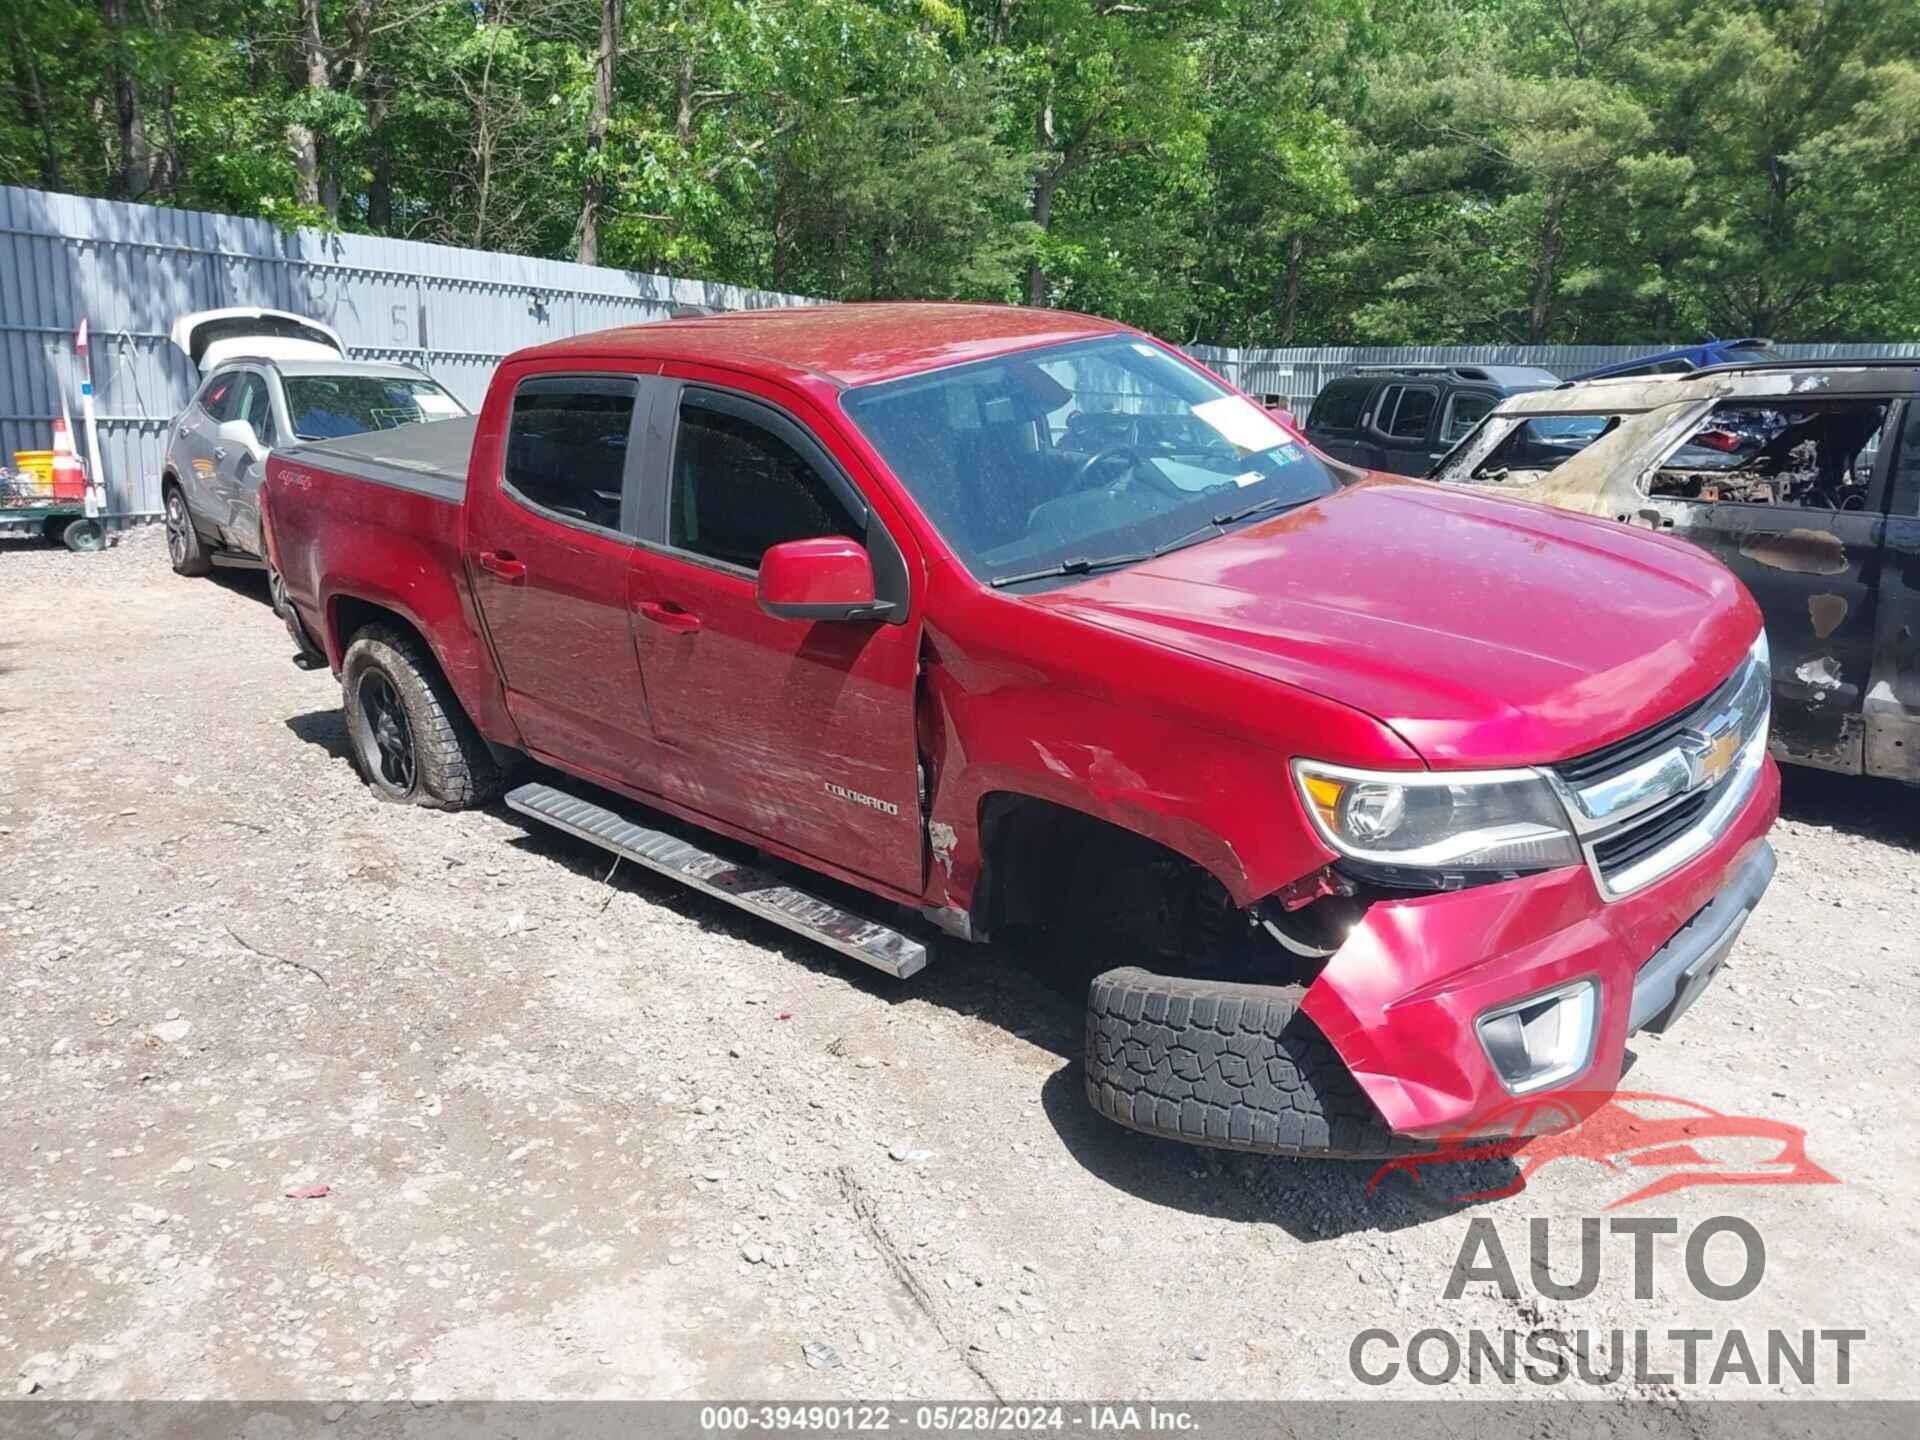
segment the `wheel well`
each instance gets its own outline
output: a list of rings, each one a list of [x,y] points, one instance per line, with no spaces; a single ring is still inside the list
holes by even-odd
[[[1063,918],[1075,899],[1076,884],[1090,865],[1170,867],[1203,887],[1224,888],[1204,866],[1155,840],[1081,811],[1021,794],[995,793],[981,800],[980,829],[983,870],[975,905],[975,923],[989,933],[1004,926],[1041,925]]]
[[[388,607],[353,596],[339,596],[332,601],[330,621],[339,653],[343,656],[359,631],[376,624],[389,625],[415,637],[438,665],[438,661],[425,637],[415,625],[403,615]]]
[[[976,931],[987,934],[1022,929],[1067,942],[1068,951],[1091,940],[1105,968],[1128,956],[1162,973],[1244,980],[1265,984],[1309,984],[1369,903],[1348,893],[1311,903],[1295,917],[1276,911],[1265,901],[1243,910],[1220,877],[1197,860],[1144,835],[1068,807],[1017,794],[997,793],[982,800],[981,849],[984,863],[971,917]]]
[[[423,631],[403,614],[389,607],[353,595],[334,596],[329,608],[328,622],[337,644],[337,652],[343,663],[346,651],[360,631],[374,625],[389,626],[413,638],[447,686],[451,704],[459,709],[470,725],[474,718],[465,710],[465,702],[453,684],[439,655]],[[521,758],[519,750],[495,741],[481,732],[480,737],[497,765],[508,766]]]

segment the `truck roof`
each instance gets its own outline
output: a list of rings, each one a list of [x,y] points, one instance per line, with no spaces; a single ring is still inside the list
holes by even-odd
[[[860,303],[778,308],[658,321],[583,335],[537,347],[532,353],[547,358],[652,358],[738,364],[746,362],[784,371],[801,371],[843,387],[866,385],[1039,346],[1133,331],[1110,321],[1058,310],[996,305],[924,303]]]

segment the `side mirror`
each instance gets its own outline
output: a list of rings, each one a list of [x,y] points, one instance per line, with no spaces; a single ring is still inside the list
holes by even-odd
[[[220,440],[228,444],[243,446],[256,458],[262,454],[265,448],[261,443],[251,423],[243,418],[221,422],[217,432]]]
[[[764,553],[758,572],[757,598],[762,610],[778,618],[818,621],[836,621],[882,619],[892,611],[891,603],[877,601],[873,568],[867,552],[858,542],[844,537],[823,537],[787,542],[772,547]]]

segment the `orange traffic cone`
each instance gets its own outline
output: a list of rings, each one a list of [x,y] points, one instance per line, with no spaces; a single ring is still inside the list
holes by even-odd
[[[55,499],[85,500],[87,481],[83,464],[75,451],[64,419],[56,417],[53,422],[52,492]]]

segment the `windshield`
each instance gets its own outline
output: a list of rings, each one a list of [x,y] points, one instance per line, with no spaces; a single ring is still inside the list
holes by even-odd
[[[1537,416],[1520,423],[1493,452],[1472,471],[1474,478],[1494,478],[1512,471],[1541,472],[1551,470],[1578,454],[1618,424],[1618,417],[1587,415]]]
[[[300,439],[335,438],[417,422],[439,420],[467,414],[465,408],[438,384],[426,378],[359,376],[287,376],[284,383],[292,428]]]
[[[1162,550],[1211,538],[1237,523],[1327,495],[1336,483],[1319,459],[1253,402],[1228,390],[1185,362],[1147,342],[1117,338],[1043,348],[851,391],[843,406],[971,572],[986,583],[1016,585],[1128,563]]]

